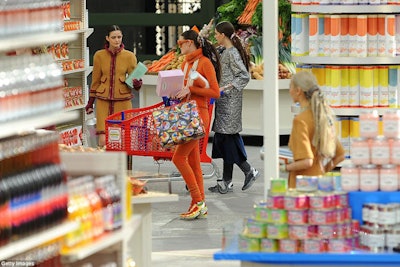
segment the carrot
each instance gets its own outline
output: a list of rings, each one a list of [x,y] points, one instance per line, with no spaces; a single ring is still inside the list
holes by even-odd
[[[246,4],[245,8],[242,13],[238,18],[238,22],[241,24],[251,24],[251,19],[255,12],[257,6],[260,1],[261,3],[261,0],[248,0],[247,4]]]
[[[175,51],[171,50],[163,56],[156,62],[152,64],[148,67],[148,71],[151,72],[157,72],[161,70],[170,62],[174,59],[175,55]]]

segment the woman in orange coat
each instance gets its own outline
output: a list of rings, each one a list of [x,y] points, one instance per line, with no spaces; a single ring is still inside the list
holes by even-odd
[[[186,55],[184,64],[181,65],[185,73],[185,86],[175,97],[186,102],[188,94],[191,100],[196,100],[199,112],[205,126],[209,128],[210,120],[210,115],[208,111],[208,104],[211,98],[218,98],[220,94],[218,83],[220,76],[220,65],[218,53],[212,44],[202,37],[199,36],[195,30],[188,30],[179,37],[178,44],[183,55]],[[207,214],[207,208],[205,204],[205,196],[204,191],[203,176],[200,164],[200,155],[199,140],[193,140],[187,143],[178,145],[175,150],[172,160],[184,179],[192,198],[188,211],[179,215],[183,219],[194,219],[200,217],[205,217]],[[209,81],[209,88],[205,88],[196,80],[192,80],[188,79],[189,71],[194,69]]]
[[[86,113],[89,114],[93,112],[93,105],[96,99],[97,134],[99,137],[99,147],[105,147],[105,121],[108,116],[124,110],[132,109],[132,104],[131,100],[134,96],[131,89],[125,83],[126,76],[133,71],[137,64],[137,60],[134,53],[125,49],[122,40],[123,35],[121,29],[116,25],[111,25],[107,31],[105,48],[96,52],[94,56],[93,63],[92,81],[89,96],[89,100],[86,106]],[[133,84],[135,90],[140,90],[143,81],[134,79]]]

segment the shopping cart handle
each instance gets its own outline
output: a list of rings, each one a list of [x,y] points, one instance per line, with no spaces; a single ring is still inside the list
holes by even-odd
[[[117,124],[119,124],[123,122],[123,120],[107,120],[108,123]]]

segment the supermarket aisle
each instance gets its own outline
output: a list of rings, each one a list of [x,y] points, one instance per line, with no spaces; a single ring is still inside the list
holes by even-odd
[[[263,183],[263,162],[260,158],[261,143],[252,141],[252,145],[246,145],[249,162],[262,173],[253,186],[244,193],[241,189],[244,179],[243,175],[239,168],[235,166],[233,179],[234,187],[234,192],[223,195],[218,193],[212,193],[207,190],[208,187],[215,185],[216,178],[205,179],[206,199],[209,210],[208,218],[191,221],[184,221],[179,219],[179,214],[187,209],[190,199],[183,181],[172,182],[172,192],[179,195],[179,202],[153,204],[153,250],[152,257],[153,267],[189,266],[193,267],[204,266],[240,266],[239,261],[213,261],[213,253],[221,249],[222,241],[222,230],[225,225],[229,229],[238,224],[245,218],[251,215],[254,202],[261,200],[264,194]],[[137,169],[151,169],[156,172],[157,167],[151,159],[146,157],[134,160],[133,166]],[[157,191],[168,192],[168,185],[164,182],[147,184],[150,191]],[[161,172],[165,173],[175,170],[172,163],[166,162],[161,167]],[[217,164],[222,172],[222,161],[216,160]],[[210,143],[207,151],[211,150]],[[206,165],[204,169],[210,166]]]

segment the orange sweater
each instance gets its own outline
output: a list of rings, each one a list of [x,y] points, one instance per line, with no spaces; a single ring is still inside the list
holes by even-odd
[[[185,82],[186,84],[190,70],[197,59],[199,59],[198,65],[196,71],[200,73],[204,77],[209,81],[210,88],[205,88],[199,87],[195,79],[193,86],[189,87],[191,94],[191,99],[196,101],[199,108],[207,108],[207,105],[210,98],[219,98],[220,92],[215,70],[213,65],[209,59],[202,54],[202,48],[199,48],[190,54],[186,55],[186,60],[184,64],[182,64],[182,71],[187,61],[188,64],[188,70],[185,77]]]

